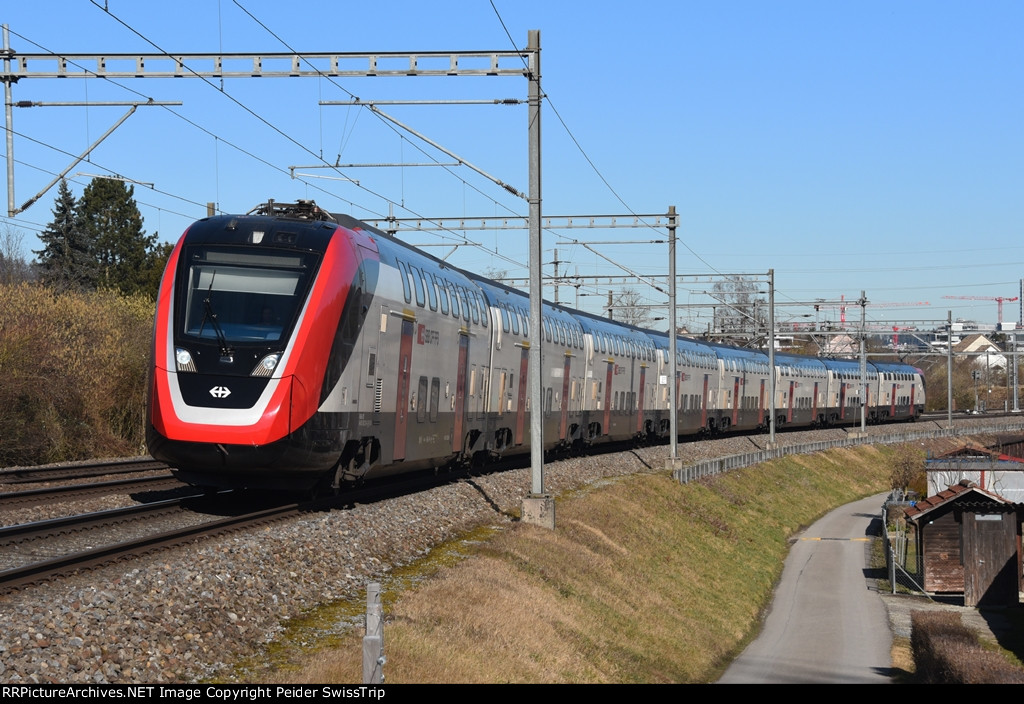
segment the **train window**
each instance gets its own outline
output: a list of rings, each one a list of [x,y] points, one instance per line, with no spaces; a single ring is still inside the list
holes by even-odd
[[[437,287],[441,312],[444,316],[449,314],[449,305],[448,292],[443,279],[435,278],[434,280]]]
[[[440,395],[440,379],[437,377],[432,377],[431,380],[430,397],[429,416],[430,422],[436,422],[438,416],[438,412]]]
[[[480,292],[475,291],[474,294],[479,304],[480,310],[481,325],[486,328],[488,325],[488,307],[486,301]]]
[[[184,334],[209,339],[219,338],[226,343],[263,343],[280,340],[296,317],[306,291],[310,265],[315,262],[315,255],[271,252],[252,254],[244,252],[228,252],[206,247],[194,246],[187,251],[189,266],[183,269],[183,287],[187,292],[187,299],[181,313]]]
[[[407,265],[402,261],[398,259],[399,270],[400,268],[404,297],[406,303],[411,303],[412,299],[412,292],[409,280],[409,274]]]
[[[416,304],[420,307],[425,307],[426,303],[424,287],[425,289],[425,284],[422,273],[417,267],[410,265],[410,269],[413,274],[413,281],[415,288],[415,292]]]
[[[418,389],[415,402],[417,417],[418,422],[422,422],[426,419],[427,405],[427,400],[428,378],[425,376],[420,376],[418,382]]]
[[[467,294],[464,288],[460,286],[456,286],[461,303],[462,311],[462,319],[469,323],[471,317],[468,303]]]
[[[473,292],[467,290],[467,294],[473,323],[480,323],[480,318],[478,302]]]
[[[512,310],[511,321],[513,333],[517,335],[519,334],[519,315],[517,310]]]
[[[426,288],[427,292],[428,304],[431,311],[437,311],[438,305],[436,289],[436,285],[432,274],[428,272],[425,281]]]
[[[503,331],[507,333],[510,332],[510,319],[509,312],[505,304],[501,304],[502,322],[502,327]]]
[[[456,318],[460,318],[460,311],[459,298],[456,290],[454,284],[447,281],[444,282],[449,292],[451,305],[451,314]]]

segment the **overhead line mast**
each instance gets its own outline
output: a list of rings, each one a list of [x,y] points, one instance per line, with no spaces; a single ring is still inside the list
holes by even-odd
[[[3,72],[0,77],[5,86],[9,210],[14,214],[13,129],[11,85],[24,78],[193,78],[395,76],[500,76],[523,77],[528,80],[528,189],[531,281],[530,289],[531,343],[529,348],[532,456],[532,505],[524,504],[524,514],[533,513],[536,522],[554,527],[554,499],[543,494],[543,435],[540,411],[542,407],[541,362],[542,333],[541,320],[541,145],[540,30],[529,30],[527,49],[507,51],[435,52],[372,52],[225,54],[221,53],[53,54],[17,54],[10,48],[8,26],[3,24]],[[36,69],[35,64],[46,64],[44,68]]]

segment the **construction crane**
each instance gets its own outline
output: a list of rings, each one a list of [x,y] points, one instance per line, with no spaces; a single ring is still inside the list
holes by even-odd
[[[948,295],[942,297],[946,299],[973,300],[978,300],[997,301],[998,305],[998,324],[1000,329],[1002,328],[1003,318],[1003,305],[1004,301],[1009,302],[1017,301],[1019,297],[998,297],[976,296],[952,296]]]

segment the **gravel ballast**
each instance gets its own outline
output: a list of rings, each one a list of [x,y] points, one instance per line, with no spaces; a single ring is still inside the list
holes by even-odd
[[[529,468],[470,478],[408,496],[305,517],[199,543],[27,589],[0,597],[0,681],[11,683],[168,683],[229,678],[238,659],[255,654],[282,632],[287,621],[316,606],[340,599],[363,599],[367,582],[384,578],[394,567],[411,563],[439,545],[477,527],[510,524],[530,489]],[[571,459],[545,464],[545,488],[553,495],[609,477],[665,469],[666,446],[623,453]],[[755,451],[766,439],[758,435],[679,445],[679,456],[684,462]],[[789,433],[781,437],[787,445],[843,437],[842,429],[813,433]],[[4,523],[29,521],[21,516],[7,516]],[[75,505],[77,512],[91,510],[86,501]]]

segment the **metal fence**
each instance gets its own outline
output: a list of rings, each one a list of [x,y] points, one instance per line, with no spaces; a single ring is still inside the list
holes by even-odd
[[[882,513],[882,527],[883,549],[886,560],[886,576],[891,593],[911,593],[924,594],[922,564],[913,532],[909,530],[908,524],[902,519],[903,511],[912,504],[894,491],[883,504]]]
[[[783,446],[775,448],[705,460],[674,470],[673,475],[679,482],[684,483],[742,468],[790,455],[813,453],[835,448],[879,444],[896,444],[918,440],[965,435],[993,433],[1024,430],[1024,421],[1016,421],[1012,423],[998,424],[975,425],[968,427],[938,427],[928,430],[919,430],[902,434],[894,433],[849,437],[833,440]]]

